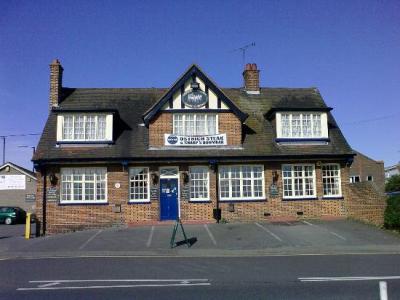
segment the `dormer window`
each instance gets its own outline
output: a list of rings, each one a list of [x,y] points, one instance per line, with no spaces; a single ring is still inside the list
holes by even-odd
[[[217,118],[217,114],[201,113],[174,113],[173,116],[173,134],[177,135],[188,136],[214,135],[218,134]]]
[[[66,114],[58,115],[57,122],[57,142],[108,142],[112,141],[112,133],[113,115],[104,113],[70,113]]]
[[[277,138],[288,139],[324,139],[328,138],[327,115],[326,113],[316,112],[280,112],[276,114],[277,130]]]

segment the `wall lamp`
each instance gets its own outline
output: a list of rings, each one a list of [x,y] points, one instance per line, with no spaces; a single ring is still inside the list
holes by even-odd
[[[153,185],[157,185],[159,180],[159,174],[158,176],[157,172],[153,172],[152,174],[151,172],[151,180]]]
[[[190,180],[188,172],[183,172],[182,176],[183,174],[183,180],[184,184],[188,184],[189,182],[189,178]]]
[[[58,181],[58,180],[57,176],[53,173],[50,173],[49,178],[50,182],[52,186],[56,186]]]

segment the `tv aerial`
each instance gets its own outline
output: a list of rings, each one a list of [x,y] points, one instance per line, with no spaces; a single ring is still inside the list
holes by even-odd
[[[242,63],[244,67],[245,63],[246,51],[249,49],[247,48],[254,47],[256,45],[255,42],[251,42],[253,43],[248,44],[233,50],[230,52],[236,52],[241,51],[242,55]]]

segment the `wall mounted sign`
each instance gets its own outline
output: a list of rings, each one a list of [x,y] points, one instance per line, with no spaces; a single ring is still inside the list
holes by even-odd
[[[46,196],[47,201],[57,201],[59,198],[59,191],[57,187],[51,187],[47,189]]]
[[[208,102],[208,98],[207,94],[200,90],[194,89],[191,90],[186,92],[182,95],[182,101],[185,105],[186,106],[190,108],[198,108],[202,107]]]
[[[0,175],[0,190],[24,190],[26,186],[26,184],[25,175]]]
[[[270,197],[275,197],[279,196],[279,190],[277,185],[275,184],[271,184],[269,188],[269,191]]]
[[[170,134],[165,134],[165,145],[168,146],[214,146],[227,145],[226,134],[213,135],[197,136],[182,136]]]
[[[26,194],[25,197],[25,201],[28,202],[34,202],[36,199],[36,195],[34,194]]]

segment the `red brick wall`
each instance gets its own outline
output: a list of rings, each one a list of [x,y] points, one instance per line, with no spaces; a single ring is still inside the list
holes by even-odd
[[[136,223],[159,220],[159,184],[151,182],[151,187],[158,192],[152,196],[150,203],[140,204],[136,203],[128,204],[129,192],[129,181],[128,168],[123,169],[122,165],[109,165],[107,169],[108,205],[60,205],[56,202],[47,201],[47,233],[51,233],[90,228]],[[265,163],[265,193],[268,201],[256,202],[234,202],[234,212],[229,212],[229,203],[221,201],[222,217],[229,222],[240,221],[255,221],[272,220],[282,218],[306,218],[339,217],[346,216],[345,200],[328,200],[322,199],[322,181],[320,167],[316,166],[317,193],[318,199],[314,200],[282,201],[282,176],[280,163]],[[189,164],[179,165],[180,173],[180,198],[181,220],[186,221],[213,221],[213,210],[216,206],[216,174],[210,169],[210,191],[211,201],[206,203],[191,203],[183,191],[189,188],[189,183],[184,184],[184,173],[188,171]],[[38,176],[37,213],[38,217],[42,222],[43,177]],[[277,183],[279,190],[279,196],[272,198],[268,195],[269,187],[272,182],[272,175],[275,170],[279,175]],[[343,196],[346,201],[348,198],[348,170],[343,166],[341,170]],[[54,172],[60,179],[59,168],[47,169],[47,174]],[[121,205],[121,213],[113,212],[113,205]],[[158,172],[158,164],[150,167],[150,172]],[[52,185],[47,179],[47,189]],[[296,212],[303,212],[303,216],[298,216]],[[120,188],[115,187],[116,182],[120,184]]]
[[[160,147],[164,146],[164,134],[171,134],[173,131],[173,118],[171,113],[162,113],[157,116],[150,122],[149,129],[149,145],[153,147]],[[240,120],[232,113],[218,113],[218,121],[219,133],[227,133],[227,144],[230,146],[240,146],[242,137],[242,125]]]
[[[350,217],[364,222],[369,223],[380,226],[384,225],[384,213],[386,206],[386,198],[385,194],[376,189],[376,188],[372,182],[361,182],[359,183],[349,184],[349,190],[350,194],[346,201],[347,215]]]
[[[349,176],[360,176],[360,181],[362,182],[367,181],[367,176],[372,175],[374,183],[381,192],[384,192],[385,185],[385,181],[384,162],[382,161],[376,161],[369,158],[365,156],[360,153],[358,153],[354,158],[353,164],[351,165],[350,170]]]
[[[221,201],[222,217],[228,221],[242,221],[271,220],[285,218],[310,218],[333,217],[344,217],[345,213],[344,200],[330,200],[322,199],[323,191],[321,167],[316,165],[316,178],[317,200],[282,200],[282,178],[281,163],[269,163],[264,165],[265,191],[268,201],[266,202],[234,202],[234,212],[229,212],[229,204]],[[272,198],[268,195],[269,191],[269,187],[272,183],[272,177],[275,170],[279,175],[277,185],[279,189],[279,196]],[[346,173],[346,168],[342,166],[341,170],[342,192],[343,196],[346,197],[347,180]],[[297,212],[303,212],[303,215],[297,215]],[[271,214],[268,216],[263,214]]]
[[[172,114],[170,113],[161,113],[152,120],[149,125],[149,146],[154,147],[160,147],[164,146],[164,134],[169,134],[173,132],[173,126],[172,122],[173,122]]]

